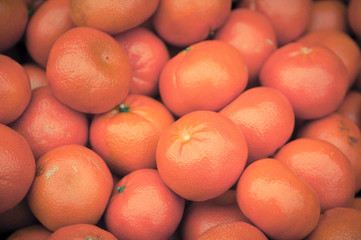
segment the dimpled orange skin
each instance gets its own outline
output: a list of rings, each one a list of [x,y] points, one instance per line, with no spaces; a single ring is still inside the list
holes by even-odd
[[[123,32],[114,36],[118,43],[124,48],[133,67],[133,75],[130,87],[130,93],[143,94],[148,96],[155,97],[159,94],[158,87],[159,76],[162,69],[165,64],[169,59],[169,54],[166,44],[156,34],[144,27],[136,27],[136,28]]]
[[[271,54],[262,67],[260,74],[260,81],[261,85],[275,88],[281,91],[290,101],[293,107],[295,113],[295,117],[299,119],[313,119],[325,116],[336,110],[341,103],[346,94],[349,84],[347,71],[343,63],[335,53],[328,49],[319,45],[297,42],[292,42],[278,49]]]
[[[37,219],[47,228],[52,231],[56,230],[67,225],[80,223],[97,224],[104,212],[111,194],[113,184],[112,175],[104,161],[95,152],[88,148],[80,145],[65,145],[51,150],[40,157],[37,161],[37,166],[36,175],[31,188],[28,194],[28,200],[30,208]]]
[[[90,128],[90,142],[93,149],[104,159],[112,171],[120,176],[127,174],[139,168],[156,168],[155,158],[157,142],[162,131],[174,121],[173,117],[163,104],[150,97],[136,94],[129,94],[127,98],[123,101],[120,106],[115,108],[109,112],[95,116],[92,120]]]
[[[318,30],[306,34],[297,40],[297,41],[314,44],[319,44],[332,50],[341,60],[344,64],[346,68],[349,81],[349,87],[351,88],[355,82],[358,75],[360,71],[359,66],[361,59],[361,51],[360,47],[355,40],[351,36],[346,33],[340,31],[334,30]]]
[[[76,26],[86,26],[93,27],[109,34],[115,34],[132,28],[138,26],[147,20],[154,12],[157,8],[160,0],[140,0],[122,1],[104,0],[100,1],[96,0],[84,0],[80,1],[76,0],[70,0],[71,17]]]
[[[43,225],[39,224],[33,224],[19,229],[13,232],[12,233],[6,240],[20,240],[24,239],[31,240],[47,240],[48,238],[52,233],[50,230],[46,229]]]
[[[267,58],[277,47],[277,41],[275,32],[269,20],[261,13],[248,9],[240,8],[232,10],[228,19],[215,33],[214,38],[215,39],[226,41],[236,47],[242,54],[246,63],[249,74],[249,78],[248,87],[255,86],[258,82],[258,78],[259,72],[264,62]]]
[[[355,182],[355,176],[351,165],[348,159],[337,147],[330,143],[319,139],[303,138],[299,138],[285,144],[273,157],[279,160],[295,173],[297,174],[315,190],[320,201],[321,210],[322,212],[335,207],[348,207],[350,204],[354,196]]]
[[[246,141],[243,134],[230,119],[212,111],[195,111],[182,117],[170,125],[161,135],[157,146],[156,159],[157,166],[160,175],[165,183],[175,192],[186,199],[196,201],[202,201],[217,197],[229,189],[237,180],[243,171],[247,158],[248,150]]]
[[[277,40],[280,46],[284,45],[291,42],[295,40],[303,34],[306,30],[308,26],[310,20],[312,7],[312,0],[295,0],[291,1],[275,0],[242,0],[239,4],[240,7],[244,7],[249,8],[253,10],[258,11],[266,16],[270,21],[276,33]]]
[[[234,222],[229,222],[220,224],[212,227],[202,234],[197,240],[266,240],[268,239],[264,233],[259,229],[249,223],[237,221],[232,221]]]
[[[248,163],[273,155],[276,151],[279,148],[289,140],[294,129],[295,119],[292,106],[284,94],[276,89],[262,86],[249,89],[242,93],[234,100],[220,111],[219,113],[231,119],[243,132],[248,145]]]
[[[283,164],[278,160],[270,158],[265,158],[252,163],[246,168],[241,176],[237,185],[237,201],[240,208],[249,220],[271,238],[278,239],[302,239],[308,235],[317,225],[320,214],[320,206],[318,197],[314,190]]]
[[[57,230],[51,234],[47,240],[62,240],[66,239],[77,240],[117,240],[117,239],[114,235],[107,231],[106,230],[94,225],[88,224],[73,224],[75,225],[71,225],[65,226]]]
[[[166,63],[160,75],[159,84],[160,95],[163,102],[175,115],[180,116],[196,110],[205,110],[218,111],[236,97],[245,89],[248,81],[248,73],[246,65],[242,55],[235,47],[228,43],[218,40],[205,40],[197,43],[180,52]]]
[[[168,239],[174,233],[182,218],[185,205],[185,200],[177,195],[172,191],[164,183],[160,177],[158,171],[154,169],[138,169],[123,177],[114,187],[113,193],[105,213],[105,219],[106,229],[115,235],[119,239],[129,239],[133,240],[138,239],[148,239],[151,235],[151,239],[158,240]]]
[[[361,210],[350,208],[333,208],[323,213],[320,218],[319,222],[316,228],[312,232],[305,240],[318,240],[322,239],[333,240],[346,240],[361,239]]]
[[[192,202],[188,205],[184,214],[182,222],[181,231],[183,239],[192,240],[196,240],[203,233],[212,227],[222,223],[236,221],[249,222],[249,220],[247,219],[239,208],[236,199],[236,191],[233,189],[231,189],[226,192],[218,197],[206,201],[196,202]]]
[[[0,200],[0,214],[14,207],[24,199],[31,185],[35,175],[35,160],[28,143],[20,134],[8,126],[0,123]]]
[[[356,90],[350,90],[337,110],[337,112],[338,112],[343,115],[355,122],[357,126],[361,129],[361,92]]]
[[[89,124],[86,115],[70,108],[58,101],[54,96],[48,86],[44,86],[33,90],[31,99],[29,104],[22,115],[14,122],[10,126],[15,130],[22,134],[29,144],[36,159],[37,159],[43,154],[59,146],[70,144],[77,144],[85,146],[88,140],[88,126]]]
[[[356,182],[355,193],[361,189],[361,131],[353,121],[344,116],[339,113],[333,113],[325,117],[308,122],[299,129],[297,133],[297,137],[304,137],[321,139],[329,142],[333,144],[341,150],[346,156],[349,160],[351,164],[355,174],[356,178]]]
[[[29,103],[31,96],[31,88],[30,81],[26,72],[22,66],[17,62],[11,58],[5,55],[0,54],[0,123],[8,124],[17,119],[23,112]]]
[[[207,39],[210,36],[211,32],[219,28],[227,19],[230,13],[232,1],[230,0],[215,0],[211,1],[197,0],[184,0],[180,1],[176,0],[161,0],[157,9],[152,17],[152,23],[155,30],[161,38],[171,45],[179,47],[186,47],[197,42]]]
[[[87,113],[102,113],[110,110],[114,107],[126,97],[129,91],[132,69],[126,54],[122,47],[118,44],[114,38],[105,33],[90,27],[75,27],[60,36],[53,45],[49,55],[46,71],[48,83],[54,94],[61,102],[79,111]]]
[[[71,19],[70,14],[69,0],[63,0],[61,1],[46,1],[35,11],[34,15],[30,18],[29,23],[26,30],[25,37],[25,42],[27,51],[33,60],[45,69],[47,62],[50,50],[53,44],[63,33],[72,28],[75,27]]]

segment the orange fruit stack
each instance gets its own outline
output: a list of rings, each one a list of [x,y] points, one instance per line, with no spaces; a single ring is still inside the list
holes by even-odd
[[[275,239],[280,240],[343,239],[361,239],[361,0],[142,0],[0,0],[0,239],[99,240],[145,240]]]

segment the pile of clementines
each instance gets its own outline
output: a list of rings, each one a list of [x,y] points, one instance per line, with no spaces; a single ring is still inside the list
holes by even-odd
[[[214,239],[241,240],[361,239],[361,0],[127,0],[0,0],[0,238],[10,240],[97,240],[210,240]]]

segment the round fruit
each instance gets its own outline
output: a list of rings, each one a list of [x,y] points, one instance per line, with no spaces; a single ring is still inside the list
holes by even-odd
[[[170,238],[177,228],[182,218],[185,202],[182,198],[177,195],[166,186],[160,177],[158,171],[154,169],[138,169],[123,177],[115,186],[114,190],[105,214],[105,220],[106,228],[119,239],[129,239],[136,240],[149,239],[162,240]]]
[[[56,40],[49,54],[46,72],[49,86],[54,94],[60,101],[76,110],[87,113],[102,113],[110,110],[122,101],[128,95],[132,71],[131,66],[125,52],[115,39],[109,35],[96,29],[88,27],[76,27],[67,31]]]
[[[0,214],[14,207],[24,199],[33,181],[35,174],[35,160],[30,147],[26,140],[17,132],[11,128],[5,125],[0,123],[0,200]]]
[[[113,185],[112,176],[105,162],[93,151],[81,145],[66,145],[51,150],[40,157],[37,161],[36,172],[36,176],[28,195],[28,200],[30,208],[38,220],[49,230],[54,231],[62,227],[73,224],[80,223],[96,224],[99,220],[104,212],[111,194]]]
[[[117,240],[117,239],[114,235],[107,231],[97,226],[90,224],[74,224],[72,225],[65,226],[61,228],[60,228],[51,234],[47,240],[66,240],[64,239],[73,240]]]
[[[86,115],[68,107],[57,100],[52,93],[48,86],[44,86],[33,90],[31,99],[29,104],[22,115],[14,122],[10,126],[15,130],[22,134],[29,144],[36,160],[43,154],[54,148],[65,145],[72,144],[86,145],[88,138],[88,126],[89,124]]]
[[[215,112],[209,111],[195,111],[185,115],[170,125],[161,135],[157,146],[156,159],[157,166],[160,175],[166,184],[177,194],[186,199],[194,201],[202,201],[217,197],[227,191],[237,180],[244,169],[247,158],[247,144],[242,132],[237,127],[230,119]]]
[[[175,115],[180,116],[196,110],[204,110],[217,111],[229,103],[245,89],[248,79],[248,74],[246,65],[242,55],[235,47],[228,43],[218,40],[209,40],[199,42],[191,46],[180,52],[166,63],[160,75],[159,84],[160,95],[163,102]]]
[[[31,96],[31,88],[29,78],[23,67],[17,62],[11,58],[5,55],[0,54],[0,123],[8,124],[17,119],[23,112],[29,103]]]
[[[163,104],[150,97],[134,94],[130,94],[119,106],[106,113],[94,116],[91,123],[90,130],[90,142],[92,149],[98,153],[104,160],[113,172],[120,176],[127,174],[137,169],[144,168],[156,168],[156,149],[159,137],[162,131],[168,127],[174,120],[173,116]]]
[[[316,226],[318,222],[320,214],[320,205],[319,200],[315,191],[299,177],[278,160],[270,158],[265,158],[252,163],[245,169],[238,182],[236,191],[238,205],[247,218],[268,236],[273,239],[302,239],[308,235]]]
[[[346,94],[349,84],[349,80],[346,69],[343,63],[335,53],[328,49],[319,45],[297,42],[292,42],[274,51],[264,64],[260,73],[260,81],[262,85],[275,88],[281,91],[290,101],[293,107],[297,119],[313,119],[325,116],[336,110],[341,103]]]

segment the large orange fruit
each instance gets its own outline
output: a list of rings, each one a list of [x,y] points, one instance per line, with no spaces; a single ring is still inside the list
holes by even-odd
[[[331,113],[336,110],[341,103],[346,94],[349,84],[349,80],[346,69],[343,63],[335,53],[328,49],[319,45],[298,42],[294,42],[285,45],[273,52],[263,65],[260,74],[260,81],[263,86],[273,87],[281,91],[290,101],[293,107],[297,119],[310,119],[319,118]]]
[[[272,158],[265,158],[252,163],[245,169],[238,182],[236,191],[237,195],[237,201],[241,210],[252,223],[272,239],[302,239],[308,235],[316,226],[318,222],[320,214],[320,204],[316,192],[306,183],[281,162]]]
[[[354,34],[356,38],[357,38],[360,43],[361,40],[361,24],[360,26],[361,19],[361,15],[359,14],[361,10],[361,2],[358,0],[349,0],[347,10],[347,19],[351,29],[352,34]]]
[[[242,92],[246,87],[248,79],[248,73],[246,65],[242,55],[235,47],[230,44],[220,40],[205,40],[197,43],[188,47],[169,60],[165,65],[160,75],[159,84],[160,95],[163,102],[175,115],[180,116],[196,110],[206,110],[217,111],[226,105]]]
[[[158,240],[169,239],[176,230],[182,218],[185,204],[185,201],[168,188],[164,183],[159,175],[158,171],[154,169],[138,169],[123,177],[115,186],[105,216],[106,228],[119,239],[127,239],[136,240],[149,239]]]
[[[64,145],[49,151],[43,155],[37,160],[36,169],[36,175],[28,196],[29,205],[36,218],[49,230],[54,231],[65,226],[80,223],[96,224],[100,219],[104,212],[111,194],[113,185],[112,176],[105,162],[95,152],[90,149],[80,145]]]
[[[348,207],[354,197],[355,189],[355,176],[351,165],[347,157],[337,147],[330,143],[320,139],[304,138],[298,138],[286,144],[278,151],[274,157],[279,160],[311,186],[317,194],[320,201],[321,210],[322,212],[335,207]]]
[[[166,184],[176,193],[186,199],[196,201],[202,201],[217,197],[227,191],[237,180],[244,169],[247,158],[247,144],[244,135],[230,119],[215,112],[209,111],[194,111],[180,118],[170,125],[161,135],[157,146],[156,159],[157,166],[160,175]]]
[[[152,17],[152,24],[155,30],[159,35],[163,39],[172,46],[186,47],[197,42],[207,39],[208,37],[226,21],[230,13],[231,9],[232,0],[215,0],[211,1],[197,0],[184,0],[180,1],[176,0],[160,0],[159,6]]]
[[[242,93],[234,100],[222,109],[219,113],[231,119],[242,131],[246,139],[248,147],[248,164],[256,160],[272,156],[275,152],[289,140],[293,132],[295,124],[295,119],[293,109],[290,102],[283,93],[276,89],[268,87],[253,87]]]
[[[79,111],[89,113],[102,113],[110,110],[122,101],[128,95],[132,71],[131,66],[125,52],[115,39],[109,35],[96,29],[88,27],[76,27],[67,31],[56,40],[50,52],[46,69],[48,84],[56,97],[65,104]]]
[[[33,181],[35,174],[35,160],[30,147],[26,140],[17,132],[11,128],[5,125],[0,123],[0,200],[0,214],[14,207],[23,200],[29,189]]]
[[[104,160],[115,174],[121,176],[129,173],[137,169],[144,168],[156,168],[156,148],[161,132],[169,126],[174,120],[173,116],[163,104],[152,98],[143,95],[131,94],[113,110],[103,114],[95,115],[91,122],[90,131],[90,143],[92,147]]]
[[[115,34],[135,27],[140,25],[152,16],[159,4],[159,0],[132,0],[122,1],[104,0],[100,1],[96,0],[84,0],[80,1],[76,0],[70,0],[71,17],[76,26],[86,26],[95,28],[110,34]]]
[[[22,115],[14,122],[10,126],[21,134],[26,139],[30,146],[34,155],[35,159],[37,159],[43,154],[54,148],[65,145],[72,144],[86,145],[88,140],[88,119],[86,115],[68,107],[55,98],[48,86],[44,86],[33,90],[31,99],[29,104]]]
[[[5,55],[0,54],[0,123],[8,124],[17,119],[23,112],[29,103],[31,96],[31,88],[29,78],[23,67],[17,62],[13,59]]]

